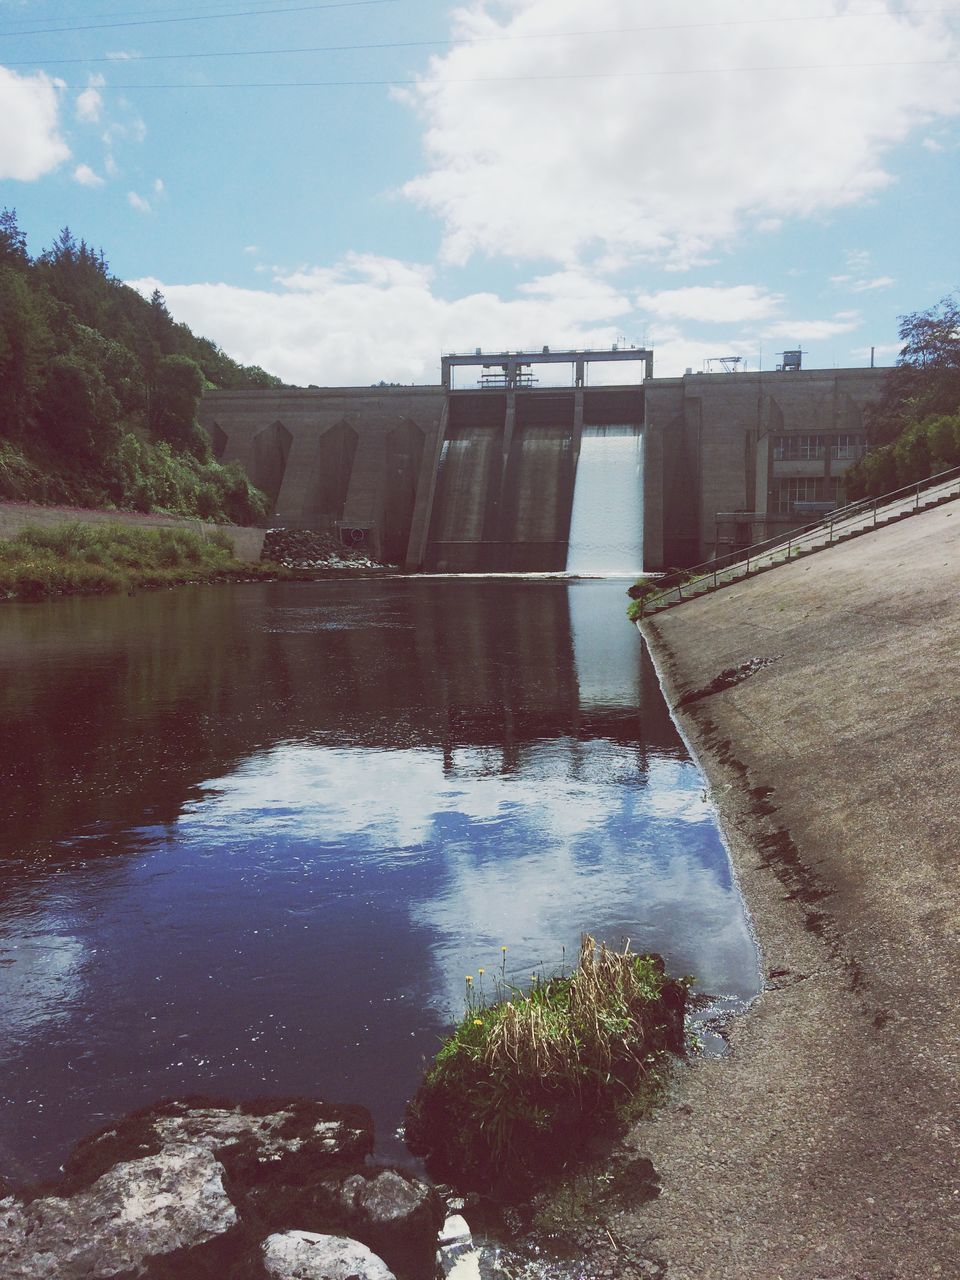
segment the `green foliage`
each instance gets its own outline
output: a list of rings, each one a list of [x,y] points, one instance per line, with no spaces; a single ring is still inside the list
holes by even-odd
[[[687,982],[666,979],[660,957],[612,951],[585,936],[576,970],[570,975],[535,980],[528,992],[499,981],[496,1001],[487,1004],[482,988],[468,978],[467,1014],[441,1048],[408,1110],[406,1133],[411,1150],[427,1157],[431,1170],[458,1183],[484,1187],[506,1180],[520,1184],[554,1167],[584,1139],[591,1125],[658,1079],[664,1051],[681,1051]]]
[[[120,437],[119,408],[116,399],[99,370],[74,356],[56,356],[50,363],[38,399],[36,420],[46,439],[68,462],[75,461],[81,464],[101,462],[115,453]]]
[[[853,501],[869,497],[878,497],[927,478],[931,475],[960,465],[960,411],[950,415],[942,414],[908,425],[897,440],[867,453],[847,474],[845,483],[848,498]]]
[[[204,380],[200,367],[189,356],[169,355],[161,358],[157,365],[150,405],[150,424],[155,436],[182,451],[191,453],[201,460],[210,456],[209,440],[196,421]]]
[[[223,468],[210,460],[210,441],[197,422],[197,407],[203,387],[255,388],[278,387],[283,383],[257,366],[247,369],[173,319],[159,290],[149,301],[111,275],[104,255],[64,228],[49,248],[32,261],[13,210],[0,210],[0,448],[6,461],[0,468],[0,494],[42,502],[65,501],[171,511],[216,520],[248,522],[265,518],[266,500],[254,490],[237,467]]]
[[[153,529],[104,522],[96,525],[77,523],[26,529],[12,539],[0,541],[0,595],[26,600],[38,600],[64,594],[110,593],[135,588],[236,577],[276,576],[277,566],[240,564],[233,559],[231,544],[225,534],[215,533],[209,536],[190,530],[161,528]]]

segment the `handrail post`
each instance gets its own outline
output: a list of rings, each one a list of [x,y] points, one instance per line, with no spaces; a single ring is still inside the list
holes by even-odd
[[[919,508],[920,484],[919,480],[916,484],[915,503],[915,508]]]

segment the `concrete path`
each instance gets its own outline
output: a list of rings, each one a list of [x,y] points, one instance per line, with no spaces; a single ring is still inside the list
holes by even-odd
[[[659,1274],[673,1280],[751,1277],[761,1280],[907,1280],[960,1276],[960,1058],[960,874],[960,504],[950,504],[672,610],[643,624],[672,704],[686,702],[677,715],[707,775],[763,952],[767,991],[731,1029],[729,1055],[682,1071],[676,1097],[658,1119],[637,1127],[630,1142],[652,1158],[664,1186],[660,1199],[610,1221],[623,1275]],[[641,1257],[659,1260],[666,1270],[631,1265]]]

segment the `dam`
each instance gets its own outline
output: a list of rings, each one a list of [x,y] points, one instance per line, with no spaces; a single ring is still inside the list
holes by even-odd
[[[864,408],[880,396],[883,369],[803,370],[793,366],[767,372],[689,373],[679,378],[654,378],[652,350],[632,347],[598,351],[544,349],[442,356],[439,385],[215,391],[205,394],[200,414],[219,461],[238,461],[269,499],[272,524],[332,532],[344,543],[413,572],[634,573],[691,565],[807,522],[843,501],[843,473],[865,450]],[[592,366],[630,375],[634,381],[589,385]],[[546,385],[558,368],[568,370],[570,386]],[[464,371],[475,380],[459,386]]]

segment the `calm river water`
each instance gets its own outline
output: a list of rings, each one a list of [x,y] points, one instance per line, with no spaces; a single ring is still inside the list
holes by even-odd
[[[755,948],[700,776],[675,730],[637,632],[625,622],[622,582],[383,580],[342,583],[240,585],[31,606],[5,605],[0,613],[0,807],[0,1174],[17,1182],[54,1173],[73,1141],[122,1113],[166,1096],[201,1092],[235,1096],[306,1094],[367,1104],[376,1117],[380,1154],[397,1159],[403,1107],[445,1027],[462,1013],[465,974],[497,969],[505,945],[508,971],[519,981],[575,955],[581,931],[663,952],[673,972],[696,974],[702,991],[748,1000],[759,987]]]

